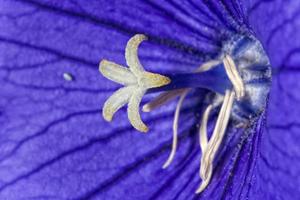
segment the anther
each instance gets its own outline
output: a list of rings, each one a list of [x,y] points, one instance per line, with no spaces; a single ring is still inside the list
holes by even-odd
[[[209,105],[206,109],[202,117],[201,124],[200,122],[199,135],[199,142],[202,153],[203,154],[205,149],[206,149],[208,141],[207,136],[207,128],[208,118],[210,114],[212,107],[212,105]]]
[[[204,131],[200,135],[200,139],[204,137],[204,141],[200,141],[200,145],[202,153],[200,171],[200,176],[202,180],[201,184],[195,193],[201,193],[207,186],[211,178],[213,167],[213,161],[216,154],[222,141],[225,132],[228,124],[232,107],[234,100],[235,92],[227,90],[225,94],[224,100],[219,114],[217,120],[213,133],[207,144],[207,140],[206,133],[206,126],[208,119],[207,120],[210,110],[209,106],[205,112],[201,123],[200,132]]]
[[[239,74],[237,70],[236,66],[233,60],[229,55],[225,55],[224,60],[223,58],[223,63],[227,74],[234,88],[237,98],[237,100],[240,100],[243,96],[244,98],[245,92],[244,85],[242,79]]]

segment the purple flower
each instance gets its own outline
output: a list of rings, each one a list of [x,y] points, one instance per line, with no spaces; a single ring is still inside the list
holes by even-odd
[[[300,155],[298,131],[299,101],[298,88],[300,53],[299,27],[300,5],[295,1],[236,1],[180,0],[160,1],[148,0],[106,1],[102,0],[82,1],[43,1],[25,0],[13,1],[1,0],[0,7],[0,62],[0,200],[34,199],[228,199],[296,199],[300,194]],[[140,110],[141,120],[150,129],[146,135],[135,130],[127,118],[127,110],[123,108],[115,114],[111,123],[106,122],[101,114],[105,101],[121,86],[103,77],[98,70],[101,59],[126,67],[125,48],[128,41],[137,34],[146,35],[149,39],[140,44],[137,55],[145,71],[163,75],[171,79],[171,83],[160,87],[142,87],[142,102],[135,112]],[[235,96],[228,124],[215,154],[204,172],[212,173],[207,185],[200,194],[194,194],[206,176],[199,177],[200,163],[204,157],[199,142],[199,130],[206,123],[200,123],[211,103],[211,112],[207,120],[208,143],[214,136],[213,132],[223,102],[226,91],[231,91]],[[173,119],[178,99],[173,100],[150,112],[144,113],[140,107],[154,100],[161,91],[173,91],[191,88],[182,102],[178,123],[178,144],[175,156],[166,169],[161,169],[172,149],[173,133]],[[212,61],[218,61],[215,68],[203,73],[193,73],[199,66]],[[141,88],[130,71],[122,80]],[[238,77],[230,78],[226,70],[232,66],[231,61],[236,65]]]

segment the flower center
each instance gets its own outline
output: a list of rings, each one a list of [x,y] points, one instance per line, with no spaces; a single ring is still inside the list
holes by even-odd
[[[192,89],[205,89],[209,90],[207,97],[210,102],[203,114],[199,130],[200,146],[202,153],[200,168],[200,175],[202,182],[196,193],[200,193],[206,188],[210,181],[213,169],[213,162],[224,136],[230,119],[239,127],[245,127],[264,110],[269,89],[271,73],[268,59],[263,50],[262,46],[256,39],[251,36],[237,36],[231,41],[225,44],[219,58],[206,62],[192,72],[181,74],[162,75],[145,71],[139,61],[137,51],[139,44],[146,39],[146,36],[139,34],[131,38],[128,42],[126,47],[125,56],[128,67],[124,67],[110,61],[102,60],[99,68],[101,73],[107,78],[125,86],[118,90],[105,102],[103,109],[103,116],[107,121],[111,121],[114,114],[122,107],[128,103],[128,118],[133,127],[142,132],[147,132],[148,128],[142,121],[139,112],[140,103],[144,93],[161,92],[161,94],[153,100],[143,106],[142,111],[149,112],[165,104],[174,98],[180,97],[175,110],[173,124],[173,139],[171,152],[166,162],[164,163],[163,168],[167,168],[174,159],[177,147],[177,133],[180,110],[185,98]],[[207,136],[207,125],[210,112],[219,108],[221,106],[217,119],[213,133],[209,140]]]

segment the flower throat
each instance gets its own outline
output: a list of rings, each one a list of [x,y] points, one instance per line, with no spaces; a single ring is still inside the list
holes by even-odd
[[[204,98],[210,100],[202,115],[199,131],[199,143],[202,154],[200,164],[200,169],[199,173],[202,181],[195,193],[200,193],[206,188],[210,181],[213,171],[213,162],[219,149],[228,125],[231,120],[235,126],[241,128],[246,127],[264,111],[269,90],[271,78],[271,73],[269,61],[260,43],[252,36],[236,36],[230,41],[225,44],[218,58],[207,61],[193,71],[180,74],[159,74],[146,71],[141,64],[138,57],[138,48],[140,43],[148,38],[145,35],[137,34],[128,41],[125,52],[125,57],[128,67],[122,66],[110,61],[104,60],[100,62],[99,69],[103,76],[114,82],[124,85],[110,96],[104,104],[102,112],[103,116],[106,121],[112,121],[113,116],[119,109],[128,104],[127,109],[128,118],[132,126],[137,130],[141,132],[146,132],[150,129],[142,120],[140,114],[140,104],[143,96],[147,93],[160,93],[156,98],[141,107],[143,112],[149,112],[161,106],[178,97],[179,99],[174,113],[173,126],[173,135],[172,148],[168,158],[162,168],[166,168],[172,163],[177,149],[178,137],[178,124],[181,108],[185,99],[190,92],[195,89],[204,89],[209,91]],[[219,111],[219,112],[211,138],[208,140],[207,125],[211,111]]]

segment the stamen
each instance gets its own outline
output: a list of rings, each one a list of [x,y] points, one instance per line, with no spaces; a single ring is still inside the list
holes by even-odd
[[[206,151],[208,142],[207,133],[207,128],[208,118],[212,108],[212,105],[209,105],[206,109],[202,117],[201,124],[199,130],[199,140],[200,148],[202,153],[202,159],[204,155]],[[204,179],[202,179],[202,183],[199,189],[197,190],[201,191],[204,190],[207,185],[208,185],[209,181],[210,180]],[[201,165],[202,160],[201,158],[200,166],[200,170],[199,171],[200,177],[202,177],[201,174],[201,169],[202,163]]]
[[[164,92],[157,97],[153,100],[143,106],[142,110],[144,111],[142,112],[149,112],[165,104],[175,98],[183,94],[186,89],[176,89],[178,90],[173,90],[165,92]]]
[[[165,92],[160,95],[155,99],[148,103],[143,106],[143,111],[145,112],[149,112],[154,109],[164,104],[174,98],[180,95],[180,98],[175,111],[173,125],[173,139],[171,152],[167,160],[164,164],[163,167],[164,169],[168,167],[170,165],[174,158],[176,152],[177,144],[177,134],[178,124],[180,109],[182,105],[182,103],[187,94],[190,89],[176,89],[178,90],[173,90]],[[213,60],[203,64],[193,72],[198,73],[199,73],[207,71],[213,68],[219,64],[222,63],[218,60]],[[208,109],[209,109],[204,116],[204,120],[206,120],[207,122],[208,115],[212,107],[213,106],[209,106]],[[202,128],[201,131],[205,133],[201,135],[203,136],[204,134],[206,138],[206,124],[205,126],[205,130],[204,132]],[[207,142],[207,137],[206,139],[206,144]]]
[[[197,190],[196,192],[197,194],[202,192],[207,186],[210,180],[212,174],[213,166],[213,161],[217,151],[218,151],[220,145],[222,140],[229,121],[231,110],[233,104],[235,93],[232,91],[228,91],[227,89],[224,99],[221,109],[221,110],[218,116],[214,131],[210,140],[207,145],[204,145],[200,143],[201,151],[202,149],[202,154],[200,172],[200,176],[202,180],[202,182],[200,186]],[[209,112],[207,108],[204,114],[204,123],[205,124],[201,124],[200,131],[203,130],[205,131],[206,127],[205,121],[206,122],[207,122],[206,118],[206,114],[208,116]],[[204,140],[204,144],[206,143]],[[202,135],[201,133],[200,136]]]
[[[201,124],[199,130],[199,139],[200,147],[203,155],[205,149],[206,149],[208,143],[207,134],[207,126],[208,118],[212,108],[212,105],[209,105],[206,109],[202,117]]]
[[[171,80],[167,77],[162,75],[145,71],[140,62],[138,56],[137,52],[139,44],[143,41],[147,39],[147,37],[141,34],[137,34],[129,40],[126,47],[125,57],[129,68],[124,67],[115,63],[105,60],[100,61],[99,69],[103,76],[111,80],[120,84],[124,85],[124,87],[116,91],[105,103],[103,107],[103,116],[105,120],[110,121],[112,120],[114,114],[122,107],[128,102],[128,107],[127,111],[129,120],[133,127],[142,132],[147,132],[148,128],[141,119],[139,111],[139,107],[142,97],[146,93],[147,89],[159,87],[169,84]]]
[[[181,107],[184,100],[190,90],[189,89],[185,89],[183,93],[182,93],[178,102],[176,108],[174,116],[173,127],[173,140],[171,152],[167,160],[164,164],[162,168],[164,169],[168,167],[170,165],[174,158],[176,152],[177,146],[178,124],[180,112]]]
[[[233,85],[234,89],[236,93],[237,99],[240,100],[245,94],[245,92],[244,85],[233,60],[229,55],[225,55],[224,60],[223,58],[223,63],[227,74],[229,78]]]
[[[213,60],[206,62],[201,65],[200,64],[200,68],[199,66],[195,71],[197,73],[208,71],[215,67],[219,64],[220,64],[220,61],[218,60]]]

